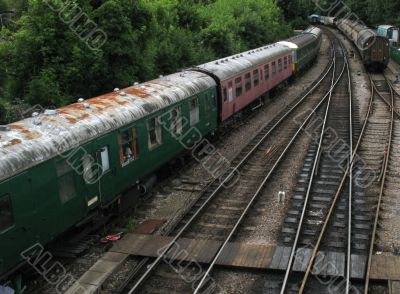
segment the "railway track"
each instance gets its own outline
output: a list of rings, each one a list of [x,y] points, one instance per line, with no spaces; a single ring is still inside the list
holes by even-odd
[[[387,176],[389,171],[396,173],[395,166],[390,164],[390,154],[393,149],[394,119],[396,112],[396,106],[394,102],[394,92],[389,82],[385,79],[378,79],[374,76],[371,80],[371,97],[366,117],[356,145],[352,149],[351,156],[331,204],[322,222],[322,227],[316,243],[312,244],[313,249],[310,262],[302,279],[297,277],[297,281],[301,280],[301,285],[298,292],[303,293],[306,288],[308,278],[312,270],[319,270],[315,266],[318,262],[319,250],[337,250],[345,255],[345,262],[339,272],[323,273],[337,275],[344,278],[335,279],[330,283],[319,283],[313,291],[326,291],[326,284],[332,290],[344,293],[362,292],[369,293],[369,279],[372,257],[375,252],[375,239],[380,218],[381,206],[385,195],[391,195],[398,188],[396,180],[387,183]],[[366,264],[367,271],[364,285],[350,281],[352,267],[354,263]],[[316,284],[315,279],[308,284],[312,287]],[[349,147],[353,145],[352,139],[349,140]],[[347,232],[347,240],[342,237]],[[284,294],[284,286],[280,292]],[[334,240],[334,246],[329,245]]]
[[[379,100],[380,111],[382,123],[384,130],[380,130],[385,136],[380,141],[384,146],[380,151],[381,155],[380,166],[381,168],[378,179],[379,183],[375,183],[375,189],[377,197],[373,219],[372,231],[370,241],[367,263],[367,269],[364,288],[364,293],[367,294],[370,290],[370,281],[371,263],[373,255],[380,250],[384,250],[388,252],[394,252],[394,248],[390,248],[388,245],[392,240],[388,241],[387,238],[396,233],[396,228],[394,228],[397,224],[396,213],[393,213],[393,208],[399,207],[398,202],[398,193],[400,186],[400,181],[398,175],[398,165],[400,161],[398,150],[400,145],[400,134],[399,115],[398,111],[399,103],[394,99],[400,97],[394,90],[392,84],[387,80],[385,76],[371,76],[371,82]],[[390,232],[388,234],[378,229],[379,224]],[[377,235],[381,234],[379,242],[377,242]],[[388,287],[391,294],[390,281]]]
[[[287,107],[290,109],[281,117],[276,119],[264,129],[259,132],[249,144],[232,163],[236,170],[240,171],[241,177],[240,184],[228,189],[222,189],[222,184],[212,183],[205,191],[192,211],[187,214],[173,231],[171,235],[175,237],[171,245],[179,238],[183,237],[218,240],[223,241],[221,248],[211,263],[199,284],[198,288],[193,292],[197,293],[203,285],[212,270],[218,255],[237,230],[251,208],[253,203],[260,193],[278,165],[285,156],[305,125],[322,106],[326,104],[337,81],[333,77],[333,70],[336,59],[336,55],[330,65],[317,84],[299,100]],[[166,247],[156,260],[146,260],[147,266],[145,270],[135,269],[136,277],[130,277],[125,285],[118,291],[132,293],[140,290],[141,293],[161,292],[159,285],[167,287],[166,292],[170,291],[186,293],[191,292],[191,285],[184,281],[165,264],[160,264],[161,260],[170,247]],[[301,127],[297,126],[298,121],[302,121]],[[275,135],[281,132],[278,141]],[[306,111],[313,107],[312,113]],[[290,117],[296,117],[296,122]],[[304,103],[306,96],[308,102]]]
[[[307,131],[314,139],[314,143],[310,146],[304,166],[299,178],[295,194],[289,214],[282,229],[281,244],[292,248],[287,269],[281,286],[280,293],[285,293],[290,289],[296,289],[296,285],[300,285],[298,292],[304,292],[309,272],[308,271],[302,280],[298,275],[294,275],[293,271],[301,270],[306,266],[310,272],[316,256],[317,248],[330,253],[338,262],[327,268],[323,262],[317,261],[321,268],[314,268],[317,274],[346,276],[346,257],[351,258],[347,252],[351,251],[348,240],[351,235],[351,224],[352,178],[345,173],[346,167],[351,160],[353,137],[352,103],[350,79],[350,73],[345,50],[337,39],[336,47],[337,54],[342,57],[336,66],[335,75],[339,81],[337,89],[333,93],[322,117],[316,120]],[[303,261],[305,251],[312,252],[311,261],[307,263]],[[340,198],[337,191],[344,186]],[[322,254],[317,257],[323,260],[326,257]],[[335,205],[339,197],[339,204]],[[325,288],[321,284],[320,288]]]

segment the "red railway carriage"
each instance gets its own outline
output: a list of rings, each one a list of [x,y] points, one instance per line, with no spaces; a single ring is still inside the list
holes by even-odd
[[[292,50],[287,46],[276,43],[271,45],[252,50],[222,59],[210,62],[197,67],[198,70],[211,74],[217,81],[219,87],[221,111],[220,116],[221,122],[226,120],[258,98],[268,92],[279,84],[288,79],[293,74],[292,67]]]

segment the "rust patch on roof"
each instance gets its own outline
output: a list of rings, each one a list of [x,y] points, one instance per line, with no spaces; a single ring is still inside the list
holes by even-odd
[[[80,103],[76,103],[72,104],[59,108],[59,113],[62,113],[66,111],[72,110],[76,110],[83,111],[85,108],[84,104]]]
[[[17,130],[23,134],[26,138],[26,139],[31,140],[36,139],[42,136],[41,133],[35,131],[29,130],[26,126],[15,124],[11,125],[9,125],[9,128],[15,130]],[[15,145],[14,143],[13,145]]]
[[[21,143],[23,142],[19,139],[15,139],[17,138],[11,140],[6,144],[4,146],[5,148],[10,147]]]
[[[145,98],[151,95],[139,89],[131,87],[132,88],[127,88],[122,90],[125,92],[125,93],[137,96],[141,98]]]
[[[110,93],[105,95],[90,99],[86,101],[89,105],[96,107],[98,111],[104,110],[106,109],[115,108],[115,105],[111,102],[114,101],[116,98],[116,94],[114,93]]]
[[[73,104],[69,106],[71,107],[64,107],[60,109],[59,108],[59,112],[69,123],[74,124],[80,121],[80,120],[84,120],[88,118],[89,116],[89,112],[88,114],[87,110],[84,105],[74,104]]]

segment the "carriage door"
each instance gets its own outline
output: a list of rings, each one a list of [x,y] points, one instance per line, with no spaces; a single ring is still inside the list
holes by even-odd
[[[119,162],[117,154],[118,153],[115,149],[115,145],[111,143],[112,141],[110,135],[96,140],[95,148],[97,168],[98,168],[98,180],[99,194],[101,197],[103,203],[106,203],[110,201],[115,197],[114,184],[113,180],[116,174],[115,162]]]

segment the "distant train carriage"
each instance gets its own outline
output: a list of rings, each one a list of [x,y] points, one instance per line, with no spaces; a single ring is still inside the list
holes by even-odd
[[[336,22],[337,18],[335,17],[325,16],[324,19],[323,24],[327,26],[334,26]]]
[[[222,98],[220,109],[221,110],[220,117],[221,121],[225,121],[233,115],[281,83],[289,78],[292,74],[291,63],[292,65],[292,50],[286,46],[276,43],[271,45],[266,46],[200,65],[194,68],[214,76],[220,88],[220,94]]]
[[[399,41],[399,28],[396,27],[391,25],[380,25],[377,30],[377,34],[380,36],[381,36],[398,43]]]
[[[362,58],[364,65],[370,70],[381,70],[385,69],[388,64],[389,60],[389,42],[387,38],[380,36],[375,32],[364,25],[360,23],[355,22],[348,20],[339,20],[338,23],[338,28],[350,39],[351,39],[358,49]]]
[[[295,36],[284,41],[279,42],[280,44],[289,46],[290,48],[294,49],[293,54],[293,69],[296,73],[305,69],[313,60],[318,55],[322,40],[322,32],[319,28],[311,27],[305,30],[304,30],[302,34]]]
[[[309,16],[308,17],[309,22],[313,24],[317,24],[320,23],[320,15],[316,14],[313,14]]]
[[[390,43],[390,56],[396,63],[400,64],[400,50],[399,45],[400,39],[399,41],[400,35],[400,31],[399,33],[400,28],[396,27],[392,25],[380,25],[377,30],[378,35],[384,37],[388,38]]]

